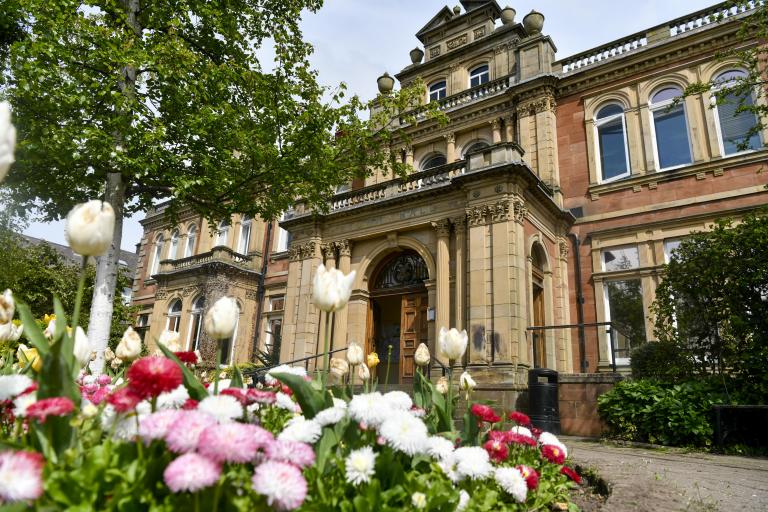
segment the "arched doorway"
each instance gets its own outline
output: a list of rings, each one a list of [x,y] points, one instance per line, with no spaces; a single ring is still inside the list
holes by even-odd
[[[537,241],[531,248],[531,274],[530,279],[531,285],[532,311],[531,326],[542,326],[546,325],[545,292],[545,278],[546,256],[544,250]],[[533,357],[534,367],[541,368],[546,368],[547,364],[546,331],[540,330],[532,330]]]
[[[391,344],[392,349],[389,383],[411,383],[415,374],[414,353],[419,344],[428,340],[427,319],[428,298],[424,281],[429,278],[427,266],[422,258],[415,251],[406,250],[391,255],[384,259],[372,273],[367,328],[367,352],[374,351],[378,353],[382,363],[377,368],[377,375],[380,382],[384,382],[387,367],[386,358]]]

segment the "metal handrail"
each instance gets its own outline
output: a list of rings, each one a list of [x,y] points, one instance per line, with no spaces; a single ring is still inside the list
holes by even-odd
[[[613,371],[617,372],[616,353],[616,346],[615,334],[618,330],[610,320],[605,322],[597,322],[555,325],[543,326],[530,326],[525,329],[528,331],[539,331],[559,329],[581,328],[588,327],[596,327],[605,326],[609,336],[611,357],[611,366]],[[534,365],[537,365],[537,344],[535,339],[532,344],[533,350],[533,355]]]
[[[249,370],[243,371],[243,376],[255,376],[269,371],[279,366],[286,365],[293,365],[297,363],[305,362],[322,357],[326,354],[324,353],[314,355],[285,362],[281,362],[275,365],[256,368]],[[347,347],[329,351],[328,354],[332,354],[347,350]]]

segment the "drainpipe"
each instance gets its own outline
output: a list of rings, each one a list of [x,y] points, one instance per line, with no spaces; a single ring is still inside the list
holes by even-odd
[[[580,373],[587,373],[588,369],[588,362],[586,358],[586,345],[584,325],[584,298],[582,286],[581,275],[580,248],[581,243],[577,235],[571,232],[567,235],[572,241],[574,249],[575,259],[575,263],[577,306],[578,333],[579,339],[580,365]]]
[[[262,319],[263,306],[265,291],[264,286],[265,278],[268,268],[268,261],[271,254],[271,238],[274,221],[270,221],[267,225],[267,229],[265,239],[265,244],[263,250],[263,259],[261,272],[258,279],[257,300],[256,326],[253,344],[252,353],[255,354],[259,348],[260,335]]]

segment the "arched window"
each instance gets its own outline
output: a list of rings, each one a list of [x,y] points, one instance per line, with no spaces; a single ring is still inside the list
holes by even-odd
[[[289,245],[291,241],[291,234],[286,230],[278,225],[278,232],[276,242],[276,252],[280,252],[287,251]],[[284,212],[281,216],[280,221],[285,220],[286,215]]]
[[[601,182],[611,181],[630,175],[624,113],[623,107],[615,102],[601,108],[597,113],[595,123],[599,168],[598,172]]]
[[[463,152],[463,158],[466,158],[468,154],[491,146],[487,142],[483,141],[475,141],[468,146]]]
[[[171,302],[168,312],[168,315],[166,329],[175,332],[179,332],[181,316],[182,308],[182,303],[180,299],[176,299]]]
[[[247,215],[243,215],[241,219],[240,234],[238,245],[238,252],[242,254],[248,254],[250,243],[251,231],[252,225],[252,221],[251,217]]]
[[[152,255],[152,259],[150,267],[149,276],[150,277],[158,273],[163,251],[164,245],[164,239],[162,235],[158,235],[155,241],[154,248]]]
[[[193,303],[191,313],[191,317],[188,347],[188,350],[194,351],[200,349],[202,334],[202,327],[205,304],[205,300],[204,296],[199,296]]]
[[[177,254],[178,248],[180,235],[178,229],[175,229],[172,233],[170,241],[170,247],[168,257],[168,259],[177,259]]]
[[[424,162],[421,167],[421,170],[425,170],[440,166],[446,164],[447,162],[445,155],[439,154],[435,154],[426,158]]]
[[[684,105],[682,101],[682,90],[676,86],[666,86],[653,94],[650,99],[649,106],[652,122],[657,169],[661,170],[684,165],[690,164],[692,160]]]
[[[489,82],[489,66],[485,64],[476,67],[470,71],[470,87],[474,87]]]
[[[728,155],[743,151],[759,149],[762,145],[759,133],[751,131],[759,124],[755,113],[749,110],[754,104],[754,93],[739,82],[747,77],[747,73],[742,70],[729,70],[720,74],[715,81],[715,88],[719,92],[716,106],[714,107],[723,155]]]
[[[441,80],[430,85],[429,90],[429,101],[436,101],[442,99],[446,97],[447,89],[446,82],[445,80]]]
[[[191,225],[188,229],[187,234],[187,238],[184,253],[184,257],[189,257],[194,254],[196,238],[196,225]]]
[[[230,223],[230,219],[225,219],[220,222],[218,228],[216,236],[216,241],[215,246],[228,246],[229,241]]]

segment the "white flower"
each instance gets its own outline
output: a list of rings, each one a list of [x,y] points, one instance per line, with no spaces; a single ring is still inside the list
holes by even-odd
[[[179,409],[185,404],[190,397],[188,391],[183,384],[171,391],[160,394],[157,399],[157,409]]]
[[[113,360],[116,356],[114,352],[113,352],[111,348],[107,347],[104,352],[104,360],[108,362]]]
[[[461,478],[457,470],[457,462],[454,456],[452,455],[444,459],[439,462],[438,465],[448,478],[455,484],[459,482]]]
[[[428,434],[427,428],[423,421],[404,411],[389,411],[385,420],[381,425],[379,433],[390,446],[397,450],[412,456],[424,452],[426,449]]]
[[[76,205],[68,214],[65,225],[65,236],[70,247],[76,252],[84,256],[100,256],[110,247],[113,237],[115,218],[114,210],[108,203],[97,200],[92,200],[85,203]]]
[[[0,324],[10,323],[13,318],[15,311],[15,302],[12,293],[10,289],[6,289],[4,293],[0,297]]]
[[[13,375],[4,375],[0,376],[0,401],[11,400],[23,392],[31,386],[33,382],[30,378],[24,375],[11,374]]]
[[[456,508],[455,512],[463,512],[469,504],[470,499],[470,495],[466,491],[462,489],[459,496],[459,503]]]
[[[333,406],[328,408],[321,411],[312,419],[322,426],[324,426],[338,423],[346,414],[346,407]]]
[[[422,367],[427,366],[430,361],[430,353],[428,348],[425,343],[420,343],[414,355],[414,360],[416,365]]]
[[[561,450],[567,458],[567,448],[555,435],[548,432],[544,432],[539,435],[538,442],[542,445],[551,445],[555,446]]]
[[[431,436],[427,439],[426,448],[427,453],[432,457],[438,460],[444,460],[452,456],[454,449],[453,443],[447,439],[439,436]]]
[[[460,377],[460,386],[462,390],[468,391],[472,391],[476,387],[476,383],[469,373],[465,370]]]
[[[111,360],[110,365],[111,367],[116,370],[123,364],[123,361],[119,358],[115,357]]]
[[[391,391],[383,395],[383,399],[387,407],[396,410],[409,411],[413,405],[411,397],[406,393],[402,391]]]
[[[98,412],[98,408],[92,403],[84,399],[82,404],[81,411],[82,415],[87,418],[94,417]]]
[[[340,310],[346,305],[349,299],[356,273],[354,270],[346,276],[341,272],[334,268],[327,270],[322,263],[317,269],[313,282],[312,301],[320,310],[328,312]]]
[[[35,393],[27,393],[19,396],[13,400],[13,411],[14,416],[19,417],[25,417],[27,408],[38,400]]]
[[[165,330],[161,333],[158,342],[166,347],[169,351],[174,352],[181,351],[181,347],[179,343],[180,335],[177,331]]]
[[[0,342],[7,341],[15,342],[19,340],[22,334],[23,330],[23,325],[17,326],[12,322],[9,322],[4,324],[0,323]]]
[[[530,430],[528,428],[520,426],[515,426],[510,429],[510,432],[529,437],[534,438],[534,436]]]
[[[361,364],[358,368],[357,372],[359,377],[362,381],[366,381],[370,379],[371,377],[370,371],[367,365],[363,364]]]
[[[141,353],[142,344],[140,336],[129,326],[125,331],[116,349],[115,356],[125,361],[131,361],[137,358]]]
[[[425,494],[421,492],[414,492],[411,497],[412,504],[414,508],[418,509],[422,509],[426,508],[427,504],[427,500]]]
[[[282,392],[277,392],[275,405],[279,408],[285,409],[292,412],[299,412],[299,405],[292,399],[290,395]]]
[[[349,364],[354,366],[362,364],[364,360],[364,352],[361,346],[355,342],[351,342],[347,348],[346,357]]]
[[[78,326],[75,330],[75,334],[73,354],[81,367],[86,365],[91,359],[92,349],[89,340],[82,327]]]
[[[519,470],[513,467],[498,467],[495,471],[495,478],[500,487],[509,494],[517,501],[521,503],[525,502],[527,497],[527,485],[525,479]]]
[[[377,427],[384,421],[389,412],[383,405],[382,395],[378,392],[354,395],[348,406],[349,415],[356,421],[371,427]]]
[[[448,393],[449,387],[449,382],[447,378],[443,376],[439,378],[435,386],[437,391],[442,394],[444,395]]]
[[[284,429],[278,436],[278,440],[286,440],[297,441],[307,443],[313,443],[319,439],[322,432],[322,428],[319,423],[313,420],[308,420],[303,416],[297,416],[288,421]]]
[[[55,318],[52,318],[49,322],[45,329],[43,333],[46,338],[51,339],[52,339],[55,333],[56,323],[56,322]]]
[[[329,367],[330,374],[334,376],[340,380],[349,373],[349,365],[346,360],[338,358],[331,358]]]
[[[243,416],[243,409],[241,404],[235,397],[228,395],[214,395],[204,398],[198,405],[198,410],[208,414],[216,418],[219,423],[223,423],[228,422]]]
[[[357,485],[368,482],[375,473],[375,462],[377,455],[369,445],[351,452],[345,461],[346,477],[347,482],[353,485]]]
[[[490,475],[493,470],[493,467],[490,462],[488,452],[481,447],[463,447],[456,449],[453,456],[456,462],[456,470],[460,478],[467,477],[471,479],[481,479]]]
[[[284,364],[274,368],[268,372],[265,376],[265,383],[270,386],[276,385],[279,381],[273,377],[273,374],[286,373],[302,377],[306,377],[307,373],[305,368],[301,366],[289,366]]]
[[[466,330],[459,331],[454,328],[447,330],[443,327],[441,327],[438,340],[439,352],[450,361],[459,360],[464,354],[466,350],[468,342],[468,338]]]
[[[6,102],[0,102],[0,183],[5,178],[11,165],[15,160],[14,155],[14,151],[16,139],[16,131],[14,126],[11,122],[10,105]]]
[[[230,297],[222,297],[214,303],[205,315],[204,324],[205,331],[211,338],[219,340],[227,339],[232,337],[235,329],[240,312],[236,300]]]

